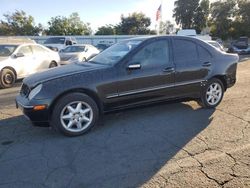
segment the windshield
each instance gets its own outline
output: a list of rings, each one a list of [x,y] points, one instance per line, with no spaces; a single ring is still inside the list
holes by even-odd
[[[49,38],[43,43],[46,44],[64,44],[65,40],[65,37],[52,37],[54,38]]]
[[[118,43],[113,45],[91,59],[88,61],[92,62],[91,61],[98,63],[111,65],[116,63],[120,60],[127,54],[142,42],[142,40],[129,40],[127,41],[120,42]]]
[[[83,52],[85,50],[85,46],[70,46],[62,50],[62,52],[67,53],[79,52]]]
[[[1,57],[5,57],[9,56],[14,52],[17,47],[17,45],[0,45],[0,55]]]

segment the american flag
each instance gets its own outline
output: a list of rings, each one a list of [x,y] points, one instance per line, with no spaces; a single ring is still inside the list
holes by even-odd
[[[161,6],[162,8],[161,4],[157,10],[156,15],[156,21],[158,21],[160,19],[161,15]]]

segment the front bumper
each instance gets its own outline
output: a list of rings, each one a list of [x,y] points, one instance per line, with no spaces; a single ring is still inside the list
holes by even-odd
[[[21,96],[22,95],[18,95],[16,98],[16,107],[22,110],[23,114],[30,120],[35,123],[45,123],[49,122],[49,115],[50,115],[47,102],[46,100],[42,100],[30,101],[26,98]],[[34,110],[34,107],[38,105],[46,105],[46,108],[43,110]]]

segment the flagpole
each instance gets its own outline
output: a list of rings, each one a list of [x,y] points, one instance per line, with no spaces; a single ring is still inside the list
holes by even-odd
[[[163,0],[161,0],[161,2],[160,7],[161,5],[160,15],[158,21],[158,28],[157,35],[160,35],[160,30],[162,19],[162,6]]]

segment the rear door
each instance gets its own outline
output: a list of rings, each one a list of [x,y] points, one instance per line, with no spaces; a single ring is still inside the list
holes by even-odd
[[[173,40],[173,49],[175,68],[176,72],[175,73],[175,83],[177,95],[182,96],[186,96],[184,95],[190,96],[190,94],[199,94],[202,82],[206,79],[209,73],[211,65],[212,65],[211,60],[212,57],[206,49],[198,44],[193,40],[189,39],[177,38]]]

